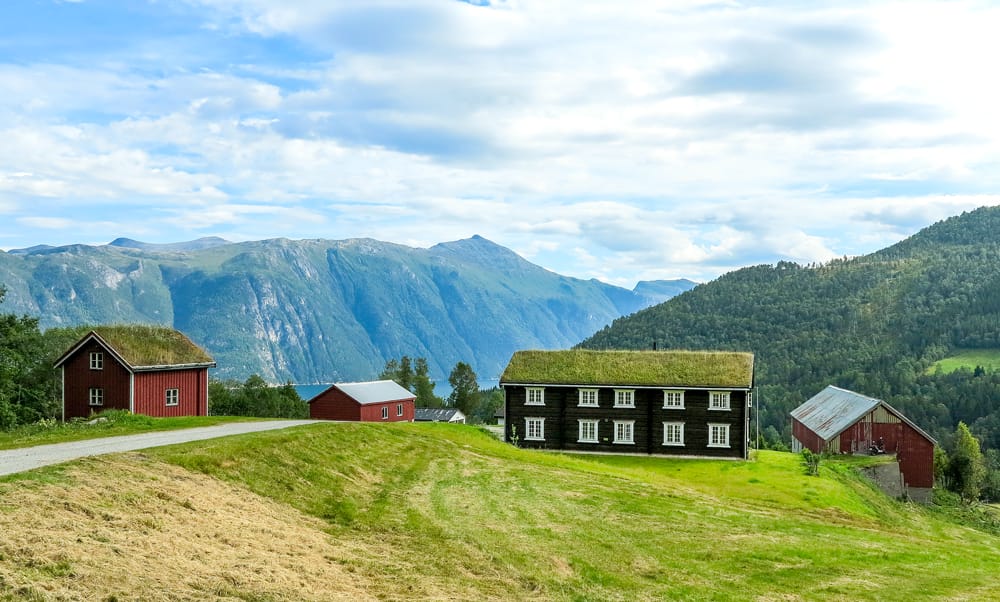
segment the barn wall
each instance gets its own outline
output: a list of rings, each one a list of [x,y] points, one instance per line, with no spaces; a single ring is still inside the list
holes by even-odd
[[[135,374],[134,393],[134,413],[158,417],[197,416],[207,415],[207,369],[168,370],[153,372],[139,372]],[[178,406],[166,406],[166,389],[178,389]]]
[[[76,353],[66,359],[63,364],[64,374],[64,415],[66,419],[85,417],[105,409],[116,409],[129,410],[130,374],[126,367],[119,363],[105,348],[92,340],[80,348]],[[89,388],[104,388],[104,406],[89,406]],[[90,352],[102,352],[104,356],[103,370],[91,370],[89,362]]]
[[[826,446],[826,442],[822,438],[793,417],[792,422],[792,431],[793,435],[804,447],[809,449],[815,453],[821,453]]]
[[[309,401],[310,417],[314,419],[356,421],[360,420],[360,406],[354,399],[332,386]]]
[[[904,480],[909,487],[926,488],[933,487],[934,482],[933,467],[933,443],[899,417],[880,405],[843,432],[840,437],[841,447],[846,451],[853,450],[857,453],[868,453],[869,447],[881,438],[887,454],[896,454]]]
[[[360,407],[360,421],[387,422],[414,421],[414,400],[410,399],[398,400],[382,403],[367,404]],[[397,405],[403,404],[403,417],[397,416]],[[382,419],[382,407],[388,408],[388,419]]]

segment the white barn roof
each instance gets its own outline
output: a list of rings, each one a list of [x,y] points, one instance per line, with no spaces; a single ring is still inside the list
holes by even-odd
[[[900,413],[883,401],[844,389],[829,385],[820,392],[809,399],[791,412],[791,416],[825,441],[829,441],[840,434],[868,413],[880,405],[909,425],[933,443],[933,438]]]
[[[415,395],[392,380],[349,383],[339,383],[332,385],[362,405],[410,399],[414,399]]]
[[[825,441],[832,439],[880,404],[880,400],[830,385],[791,412],[792,417],[815,433]]]

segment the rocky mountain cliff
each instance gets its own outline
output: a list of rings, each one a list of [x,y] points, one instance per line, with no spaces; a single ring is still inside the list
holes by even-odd
[[[0,284],[8,289],[2,311],[40,316],[43,327],[129,322],[173,325],[209,350],[218,362],[217,376],[242,378],[255,372],[272,381],[323,382],[373,378],[388,359],[405,355],[427,357],[434,377],[443,378],[458,360],[470,362],[484,381],[496,377],[516,348],[567,348],[617,318],[659,302],[695,284],[687,281],[642,283],[635,292],[593,280],[587,281],[561,276],[531,263],[507,249],[478,236],[421,249],[367,239],[294,241],[283,239],[238,243],[210,239],[167,245],[154,245],[121,238],[106,246],[36,247],[0,254]]]

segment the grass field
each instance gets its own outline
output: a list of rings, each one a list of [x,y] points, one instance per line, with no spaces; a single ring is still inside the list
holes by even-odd
[[[777,600],[999,600],[1000,538],[944,520],[936,512],[890,500],[856,476],[853,464],[824,460],[818,477],[807,476],[798,455],[762,451],[756,461],[742,462],[611,456],[576,456],[514,449],[471,427],[433,424],[320,424],[83,461],[66,468],[0,482],[0,600],[63,598],[292,600],[296,599]]]
[[[172,430],[213,425],[229,422],[255,420],[254,418],[236,417],[197,417],[153,418],[121,411],[109,410],[95,417],[105,419],[94,424],[88,424],[84,421],[69,422],[53,421],[23,426],[9,431],[0,430],[0,449],[10,449],[40,445],[146,432]]]
[[[988,371],[1000,370],[1000,349],[972,349],[959,352],[949,357],[936,362],[927,370],[930,375],[939,370],[944,373],[951,373],[963,368],[972,371],[979,365]]]

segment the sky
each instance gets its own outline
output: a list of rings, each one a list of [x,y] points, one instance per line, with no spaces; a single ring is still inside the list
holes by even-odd
[[[80,243],[105,244],[120,236],[161,244],[217,235],[229,240],[373,238],[418,247],[481,235],[555,272],[632,287],[638,280],[683,278],[704,282],[739,267],[783,260],[808,263],[874,252],[949,216],[1000,201],[1000,85],[995,62],[1000,53],[1000,7],[991,2],[762,2],[543,0],[5,0],[0,33],[0,249]]]

